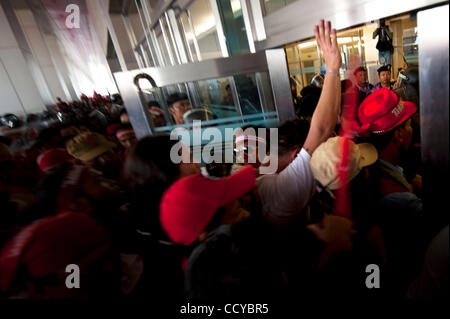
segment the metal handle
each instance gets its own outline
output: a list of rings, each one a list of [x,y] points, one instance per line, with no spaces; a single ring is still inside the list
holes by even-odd
[[[147,79],[150,83],[152,87],[153,88],[157,88],[156,82],[154,80],[151,76],[145,73],[140,73],[135,76],[133,81],[135,86],[138,88],[139,92],[143,91],[142,90],[140,87],[139,82],[140,79]]]

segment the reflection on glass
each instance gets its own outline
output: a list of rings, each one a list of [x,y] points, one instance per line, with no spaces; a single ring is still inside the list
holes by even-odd
[[[130,24],[132,28],[136,41],[138,41],[144,37],[144,31],[139,14],[138,9],[136,6],[136,2],[134,1],[130,1],[129,3],[130,5],[127,17]]]
[[[298,1],[296,0],[263,0],[264,8],[264,13],[265,15],[269,15],[293,2]]]
[[[180,21],[184,29],[185,34],[184,37],[186,41],[193,58],[193,61],[197,61],[222,57],[216,29],[216,26],[214,17],[209,0],[196,0],[187,9],[188,14],[185,12],[180,15]],[[188,13],[190,17],[190,22],[189,20]]]
[[[222,118],[235,116],[239,115],[234,104],[232,92],[229,80],[226,78],[219,79],[200,81],[197,82],[200,94],[201,103],[209,108],[218,118]]]
[[[192,122],[196,119],[202,121],[202,128],[214,126],[224,130],[228,128],[236,128],[245,123],[261,126],[273,127],[277,125],[278,119],[274,104],[269,76],[267,72],[253,74],[238,75],[233,78],[222,78],[200,81],[193,83],[181,84],[157,88],[150,88],[142,83],[143,98],[142,102],[149,110],[156,132],[168,132],[177,127],[192,129]],[[173,107],[173,93],[178,94],[185,94],[184,100],[176,105],[178,114]],[[170,103],[173,108],[168,108]],[[199,103],[194,103],[195,99]]]
[[[196,49],[196,39],[194,39],[194,34],[192,30],[190,20],[189,22],[188,16],[186,12],[183,12],[180,16],[179,18],[180,24],[182,28],[182,33],[184,36],[184,42],[189,55],[190,61],[192,62],[196,62],[201,60],[198,55],[197,53],[198,49],[198,46]]]
[[[241,54],[249,53],[250,51],[244,20],[242,15],[242,11],[241,6],[239,0],[217,0],[217,2],[223,23],[223,27],[225,36],[227,40],[227,47],[230,55]]]
[[[256,85],[255,74],[251,74],[249,75],[240,75],[234,76],[235,81],[237,89],[239,96],[240,107],[243,115],[260,113],[262,110],[259,96],[258,89]]]

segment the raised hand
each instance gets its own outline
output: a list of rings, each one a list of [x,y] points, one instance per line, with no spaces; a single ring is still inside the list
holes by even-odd
[[[325,214],[325,215],[322,221],[316,224],[312,224],[307,226],[307,227],[317,238],[325,243],[330,247],[337,251],[344,251],[352,249],[352,243],[351,238],[356,232],[353,228],[353,223],[350,219],[338,216]]]
[[[340,68],[342,64],[342,60],[337,42],[336,30],[331,28],[331,21],[324,22],[322,19],[319,24],[314,27],[314,31],[317,43],[322,51],[324,60],[326,65],[327,73],[333,72],[338,73]]]

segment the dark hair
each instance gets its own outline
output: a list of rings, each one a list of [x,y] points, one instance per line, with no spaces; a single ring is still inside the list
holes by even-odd
[[[278,154],[285,155],[294,150],[302,147],[306,139],[310,126],[308,121],[303,119],[294,119],[283,122],[278,128]]]
[[[382,135],[377,135],[373,134],[369,136],[366,140],[370,143],[374,145],[377,149],[379,151],[383,150],[387,146],[394,136],[397,129],[401,127],[404,127],[407,122],[407,120],[405,120],[405,121],[390,131],[389,131]]]
[[[131,207],[132,214],[137,226],[142,229],[146,229],[158,236],[166,238],[159,224],[159,205],[164,192],[177,178],[179,174],[178,164],[173,163],[170,157],[171,148],[179,141],[169,139],[171,138],[167,135],[161,135],[142,138],[131,150],[125,162],[124,169],[124,173],[125,179],[131,193],[131,197],[132,203]]]
[[[34,122],[39,121],[40,117],[36,114],[28,114],[26,118],[26,122],[29,123],[30,123]]]
[[[391,71],[388,65],[385,65],[381,66],[381,67],[377,69],[378,74],[378,76],[381,72],[386,71],[390,72]]]
[[[188,96],[184,93],[180,92],[182,93],[176,92],[178,93],[174,93],[168,96],[167,101],[168,106],[170,107],[175,103],[182,100],[188,100]]]
[[[61,186],[70,164],[66,162],[58,168],[48,171],[39,182],[37,188],[37,193],[39,200],[39,207],[40,217],[54,215],[57,213],[57,206],[56,204],[58,195],[61,189]]]
[[[367,71],[364,67],[360,66],[361,67],[356,68],[353,73],[355,76],[356,76],[358,72],[367,72]]]
[[[129,129],[133,129],[132,125],[130,124],[122,124],[118,126],[117,126],[115,130],[114,131],[114,135],[118,130]]]
[[[7,145],[9,147],[11,144],[11,139],[5,136],[0,136],[0,143],[3,144]]]
[[[62,147],[62,139],[60,133],[60,128],[51,127],[45,129],[40,132],[36,140],[35,147],[43,147],[47,145],[50,147]]]
[[[124,107],[120,112],[119,117],[123,115],[123,114],[127,114],[127,111]]]
[[[158,102],[153,100],[150,100],[147,104],[149,108],[152,107],[156,107],[160,108],[160,106]]]
[[[111,97],[111,101],[114,103],[118,102],[122,102],[123,101],[121,95],[116,93],[117,94],[113,94]]]
[[[352,81],[348,79],[345,79],[341,81],[341,93],[343,93],[348,89],[352,87],[353,85]]]
[[[323,89],[310,85],[303,88],[300,93],[301,97],[299,102],[299,106],[296,113],[298,117],[308,116],[312,116],[319,101],[322,90]]]

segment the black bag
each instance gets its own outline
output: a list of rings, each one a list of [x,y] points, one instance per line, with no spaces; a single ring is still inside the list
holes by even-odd
[[[380,51],[390,51],[392,54],[394,50],[392,39],[386,31],[387,30],[381,29],[379,31],[379,40],[376,46],[376,48]]]

